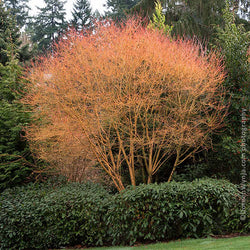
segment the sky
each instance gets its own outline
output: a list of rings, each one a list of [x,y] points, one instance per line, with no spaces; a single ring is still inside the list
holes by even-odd
[[[97,9],[100,13],[104,13],[105,8],[103,6],[106,2],[106,0],[89,0],[90,3],[93,10],[94,11]],[[33,15],[38,12],[36,6],[40,7],[44,7],[44,3],[43,0],[30,0],[29,3],[29,5],[31,9],[30,14]],[[70,19],[71,17],[71,12],[73,8],[73,5],[76,0],[67,0],[65,6],[65,7],[67,14],[67,19]]]

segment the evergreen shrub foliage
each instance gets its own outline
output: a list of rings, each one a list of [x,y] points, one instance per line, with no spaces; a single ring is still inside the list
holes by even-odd
[[[1,249],[39,249],[58,248],[63,246],[80,244],[86,246],[114,245],[127,244],[132,245],[138,241],[143,242],[147,241],[166,240],[189,237],[202,237],[214,234],[233,232],[249,232],[249,219],[240,222],[240,194],[236,186],[226,181],[207,179],[190,182],[177,182],[143,185],[128,188],[119,193],[112,195],[99,185],[90,183],[62,183],[30,184],[25,187],[19,187],[5,190],[0,197],[0,235]],[[250,205],[246,202],[246,208]]]

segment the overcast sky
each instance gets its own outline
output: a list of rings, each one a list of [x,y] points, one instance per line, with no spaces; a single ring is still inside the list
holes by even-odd
[[[104,13],[104,9],[103,4],[107,3],[106,2],[106,0],[89,0],[90,3],[93,10],[94,11],[97,9],[100,13]],[[37,11],[37,10],[36,6],[40,7],[44,7],[44,3],[43,0],[30,0],[29,3],[29,5],[31,9],[30,14],[32,15],[36,13]],[[65,8],[67,12],[67,18],[68,20],[71,16],[71,12],[73,8],[73,3],[77,0],[67,0],[65,6]]]

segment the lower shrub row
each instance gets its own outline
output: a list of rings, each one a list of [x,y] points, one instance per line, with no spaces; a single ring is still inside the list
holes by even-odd
[[[39,249],[58,248],[68,245],[74,245],[78,244],[89,246],[132,244],[137,242],[174,239],[188,237],[201,237],[213,234],[218,234],[236,231],[249,232],[249,218],[243,221],[240,220],[240,194],[236,186],[225,181],[207,179],[190,182],[175,182],[159,184],[141,185],[135,188],[131,187],[120,193],[113,195],[109,194],[104,188],[96,184],[87,183],[83,184],[71,183],[57,185],[47,184],[36,184],[5,190],[0,196],[0,249]]]

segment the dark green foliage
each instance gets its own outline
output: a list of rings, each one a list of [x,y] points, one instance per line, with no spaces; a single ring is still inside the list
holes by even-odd
[[[178,183],[174,182],[170,183],[143,185],[136,187],[131,187],[121,193],[110,195],[101,186],[94,184],[61,183],[53,182],[45,184],[34,184],[22,187],[5,190],[0,197],[0,238],[2,249],[40,249],[57,248],[77,244],[94,246],[110,244],[133,244],[137,241],[162,240],[190,237],[200,237],[208,235],[238,231],[249,231],[249,217],[244,223],[239,220],[239,193],[236,186],[225,181],[208,180]]]
[[[71,22],[73,26],[76,30],[82,30],[90,28],[92,26],[91,19],[91,8],[90,4],[88,0],[77,0],[75,4],[74,2],[74,6],[72,14],[73,18]]]
[[[5,101],[0,101],[0,115],[1,119],[0,126],[0,191],[6,188],[11,187],[15,185],[20,184],[28,177],[32,170],[31,165],[32,167],[31,160],[29,154],[29,149],[26,142],[22,136],[22,127],[27,124],[27,122],[29,119],[27,114],[23,112],[23,108],[18,104],[10,104]]]
[[[57,0],[44,0],[46,6],[42,8],[38,8],[39,12],[38,16],[34,18],[34,23],[30,24],[32,26],[28,28],[31,30],[32,37],[31,38],[33,42],[38,44],[38,50],[43,51],[50,49],[52,45],[61,34],[65,31],[67,27],[67,23],[65,19],[66,13],[64,7],[65,1]]]
[[[199,39],[207,41],[213,39],[217,26],[221,26],[223,23],[222,12],[225,7],[225,1],[219,0],[194,0],[190,1],[168,0],[161,0],[166,14],[166,21],[168,25],[173,25],[173,33],[176,35],[184,35],[190,38],[194,36]],[[154,11],[154,1],[148,0],[141,0],[132,10],[141,13],[151,18]],[[230,5],[235,9],[235,14],[240,7],[244,15],[245,12],[245,18],[248,12],[246,0],[239,1],[231,0]],[[238,22],[245,22],[238,17]]]
[[[107,233],[103,218],[107,210],[106,206],[109,195],[103,188],[98,185],[90,184],[79,184],[75,183],[67,184],[58,184],[51,184],[29,185],[25,187],[16,188],[7,190],[1,195],[0,202],[0,240],[2,249],[47,249],[51,247],[61,247],[67,245],[81,244],[92,245],[102,245],[106,238]]]
[[[229,149],[228,152],[210,152],[209,155],[210,157],[206,163],[201,163],[190,165],[186,165],[178,167],[174,176],[172,180],[179,181],[192,181],[201,177],[206,177],[218,179],[225,179],[233,183],[238,184],[241,182],[241,173],[240,169],[235,167],[241,161],[239,153],[238,156],[238,160],[236,156],[232,157],[226,162],[225,162],[224,158],[227,153],[231,154]]]
[[[28,5],[29,0],[3,0],[5,7],[9,10],[10,10],[11,15],[15,16],[15,17],[17,21],[17,25],[18,23],[19,27],[23,27],[26,24],[29,17],[28,14],[28,10],[29,12],[30,8]]]
[[[227,2],[225,10],[223,12],[223,16],[224,24],[222,28],[217,28],[217,38],[213,47],[220,48],[224,59],[225,69],[227,73],[226,79],[224,85],[228,92],[227,100],[230,104],[229,113],[225,122],[226,128],[222,136],[214,136],[214,143],[215,141],[214,151],[210,151],[207,156],[207,163],[211,170],[215,175],[217,170],[217,175],[223,174],[227,178],[236,183],[240,183],[240,173],[242,169],[241,164],[241,153],[243,153],[241,147],[242,137],[241,139],[242,131],[242,109],[249,107],[249,93],[250,71],[250,65],[248,59],[247,52],[250,45],[250,32],[246,32],[242,25],[237,25],[234,15],[230,10],[229,3]],[[246,150],[247,159],[249,155],[248,150]],[[249,139],[249,135],[245,140]]]
[[[125,18],[127,12],[133,8],[139,1],[140,0],[107,0],[106,6],[108,10],[108,12],[106,12],[106,15],[111,17],[115,19],[116,20],[120,20],[124,18]]]
[[[17,49],[19,48],[21,44],[20,39],[19,41],[20,35],[19,30],[16,24],[16,20],[10,14],[8,10],[7,12],[1,3],[0,4],[0,63],[4,65],[9,61],[9,59],[7,53],[8,47],[10,46],[10,42],[14,48]]]
[[[18,59],[23,63],[30,59],[32,55],[32,51],[30,51],[30,49],[28,45],[23,45],[20,38],[20,32],[15,17],[10,14],[10,10],[6,10],[0,2],[0,62],[4,65],[9,61],[9,57],[7,54],[8,49],[9,51],[10,43],[13,50],[14,49],[17,54]]]
[[[135,188],[131,188],[116,196],[107,216],[107,220],[110,226],[109,232],[113,239],[113,244],[134,244],[136,241],[173,239],[185,237],[203,237],[212,234],[219,234],[225,232],[225,226],[229,231],[228,223],[230,223],[229,217],[234,213],[234,210],[240,205],[237,201],[240,195],[235,186],[225,181],[206,180],[196,181],[190,183],[186,182],[180,183],[173,182],[169,183],[142,185]]]
[[[29,116],[22,105],[19,101],[22,96],[23,87],[22,82],[22,68],[20,67],[18,58],[20,54],[19,45],[20,47],[19,38],[19,34],[16,28],[14,19],[10,16],[8,11],[6,11],[0,6],[1,13],[0,14],[1,21],[0,46],[1,51],[0,54],[0,118],[1,116],[0,125],[0,191],[6,188],[22,183],[31,172],[31,162],[29,158],[29,149],[26,142],[23,137],[23,127],[27,125],[29,121]]]
[[[223,12],[224,24],[224,28],[217,28],[217,36],[216,45],[222,49],[222,53],[224,57],[226,71],[228,72],[227,78],[225,84],[225,86],[229,92],[232,105],[234,112],[238,110],[237,118],[239,117],[240,109],[243,105],[249,104],[249,100],[247,97],[244,101],[242,98],[248,94],[248,86],[250,78],[250,71],[247,52],[250,45],[250,33],[245,31],[242,25],[236,25],[234,15],[229,8],[228,2],[225,9]],[[240,119],[235,119],[239,121],[237,125],[239,125]]]
[[[31,173],[31,162],[29,162],[29,149],[27,144],[23,137],[24,136],[23,127],[27,125],[29,121],[29,116],[20,102],[18,101],[21,97],[20,91],[22,91],[21,68],[18,64],[18,61],[14,55],[9,55],[10,61],[4,65],[0,64],[0,118],[1,116],[0,125],[0,191],[8,187],[21,183]],[[8,53],[12,53],[11,49]]]

